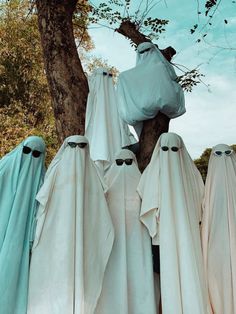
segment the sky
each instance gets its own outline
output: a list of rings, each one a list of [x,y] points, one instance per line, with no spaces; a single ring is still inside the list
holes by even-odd
[[[211,22],[211,26],[206,22],[209,22],[204,15],[204,1],[188,0],[158,0],[149,15],[163,19],[168,19],[169,23],[164,34],[156,42],[161,49],[172,45],[178,52],[172,61],[177,64],[181,64],[191,69],[198,67],[204,75],[203,80],[205,84],[200,84],[190,93],[185,93],[186,113],[182,116],[171,120],[169,131],[179,134],[183,139],[192,158],[198,158],[206,148],[221,143],[230,144],[236,144],[236,123],[235,119],[236,109],[236,2],[229,0],[222,0]],[[95,24],[89,31],[96,47],[92,54],[107,60],[110,65],[114,66],[121,72],[135,66],[136,54],[128,40],[111,29]],[[195,24],[199,25],[194,35],[190,35],[190,30]],[[131,0],[134,11],[140,2]],[[198,44],[196,39],[207,33],[203,40]],[[143,0],[143,6],[149,0]],[[227,24],[223,21],[227,19]],[[177,74],[182,74],[176,70]]]

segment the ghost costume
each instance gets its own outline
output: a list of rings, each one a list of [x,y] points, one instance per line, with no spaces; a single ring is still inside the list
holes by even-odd
[[[5,314],[25,314],[27,310],[28,278],[29,274],[30,247],[33,240],[34,230],[34,221],[37,208],[36,195],[43,180],[44,173],[45,143],[41,138],[34,136],[30,136],[15,148],[15,149],[0,160],[0,313]]]
[[[29,287],[28,314],[89,314],[93,313],[102,288],[102,284],[105,270],[112,247],[114,235],[114,231],[104,195],[103,189],[95,167],[89,157],[88,141],[85,137],[75,135],[67,138],[52,162],[46,174],[44,184],[36,197],[40,204],[37,217],[37,225],[31,261]],[[82,148],[78,144],[86,147]]]
[[[176,82],[177,76],[171,63],[167,61],[160,51],[157,46],[150,42],[144,42],[137,46],[137,61],[135,67],[120,74],[117,89],[118,97],[119,101],[118,108],[121,118],[128,124],[135,126],[135,129],[139,129],[140,121],[150,119],[155,117],[159,111],[171,118],[177,117],[185,113],[185,106],[183,90],[180,85]]]
[[[189,155],[181,138],[177,134],[171,133],[165,133],[160,136],[153,153],[150,163],[145,170],[142,176],[138,187],[138,191],[142,199],[141,213],[140,216],[141,220],[147,227],[155,245],[160,245],[160,269],[162,304],[162,309],[164,314],[203,314],[207,313],[207,295],[206,284],[204,278],[203,263],[201,249],[199,223],[201,219],[201,206],[203,195],[203,182],[200,174]]]
[[[206,182],[204,202],[203,204],[202,241],[204,263],[208,281],[208,287],[212,309],[214,314],[230,314],[236,313],[236,155],[230,146],[223,144],[213,147],[209,162]]]
[[[98,68],[93,73],[89,79],[89,93],[87,103],[86,111],[85,134],[89,141],[90,145],[90,155],[92,160],[101,168],[107,169],[117,153],[119,152],[122,147],[128,146],[136,142],[129,130],[128,125],[121,120],[118,113],[116,96],[113,82],[112,75],[106,68]]]
[[[152,265],[151,241],[147,230],[143,224],[139,221],[140,207],[140,198],[136,190],[137,185],[141,175],[136,163],[135,155],[130,150],[123,150],[115,157],[119,160],[131,160],[132,164],[126,166],[125,162],[119,166],[114,162],[105,177],[108,188],[106,195],[111,216],[115,231],[115,238],[112,251],[105,274],[102,292],[95,312],[97,314],[156,314],[154,287]]]

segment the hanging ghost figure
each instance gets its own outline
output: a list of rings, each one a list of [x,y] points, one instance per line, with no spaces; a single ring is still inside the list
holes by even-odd
[[[142,199],[141,213],[140,215],[141,221],[145,224],[149,231],[153,244],[160,246],[160,270],[162,305],[163,313],[168,314],[207,314],[207,291],[205,282],[201,249],[200,234],[199,223],[201,219],[201,206],[204,189],[203,182],[200,174],[188,153],[181,137],[173,133],[163,133],[160,137],[155,148],[150,162],[142,176],[138,187],[138,191]]]
[[[40,204],[37,217],[37,224],[31,262],[29,285],[28,314],[93,314],[101,291],[104,274],[113,243],[114,232],[101,183],[94,165],[89,156],[88,140],[83,136],[74,135],[66,139],[50,165],[45,177],[45,181],[37,196]]]
[[[108,205],[115,231],[115,238],[111,255],[105,273],[102,292],[96,309],[95,314],[156,314],[155,298],[153,278],[152,261],[151,244],[150,237],[146,228],[139,219],[141,200],[136,190],[141,174],[138,168],[135,156],[131,151],[124,149],[119,153],[105,177],[106,182],[108,189],[106,194]]]
[[[45,144],[42,138],[34,136],[30,136],[15,148],[15,149],[0,160],[0,313],[7,314],[26,314],[27,308],[28,280],[29,272],[30,250],[34,234],[34,224],[37,207],[37,203],[35,199],[37,193],[42,183],[45,170],[44,164],[45,154]]]
[[[137,55],[136,66],[129,70],[122,72],[119,76],[117,91],[119,100],[118,107],[119,113],[123,121],[135,127],[138,135],[140,135],[142,127],[142,121],[150,119],[155,117],[159,111],[171,118],[175,118],[185,113],[185,104],[183,91],[180,85],[176,82],[177,76],[172,65],[163,55],[156,45],[150,42],[145,42],[138,45],[137,50]]]
[[[208,283],[208,287],[212,309],[214,314],[223,314],[236,313],[236,154],[230,146],[223,144],[219,144],[212,149],[208,167],[208,172],[206,180],[205,195],[203,206],[202,237],[202,242],[204,262]]]
[[[119,152],[121,148],[135,143],[136,141],[130,132],[127,124],[124,123],[120,118],[118,112],[116,96],[113,82],[112,75],[106,68],[98,68],[93,73],[89,79],[89,93],[87,103],[86,111],[85,134],[89,141],[90,145],[90,155],[92,160],[96,162],[96,165],[102,169],[107,170],[107,169],[117,153]]]

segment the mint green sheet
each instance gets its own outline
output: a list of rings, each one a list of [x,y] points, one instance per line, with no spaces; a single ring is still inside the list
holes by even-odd
[[[30,247],[33,240],[34,220],[36,212],[37,204],[35,197],[42,183],[44,174],[45,144],[41,137],[31,136],[25,140],[12,151],[0,160],[0,313],[5,314],[25,314],[27,310],[28,278],[29,271]],[[27,154],[23,153],[23,146],[31,147],[31,152]],[[36,151],[42,152],[38,158],[32,156],[32,151]]]

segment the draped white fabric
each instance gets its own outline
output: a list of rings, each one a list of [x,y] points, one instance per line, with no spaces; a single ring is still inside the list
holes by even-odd
[[[209,162],[207,175],[203,208],[202,237],[202,242],[204,262],[208,281],[208,286],[211,304],[214,314],[223,314],[236,313],[236,155],[228,145],[222,144],[213,147]],[[228,156],[225,152],[231,153]]]
[[[88,144],[85,148],[75,147],[70,147],[68,143],[88,143],[87,139],[82,136],[72,136],[67,138],[49,167],[44,184],[38,194],[37,199],[40,203],[37,220],[37,225],[30,270],[28,314],[88,314],[93,313],[102,288],[102,284],[105,270],[112,247],[114,236],[114,231],[101,183],[96,170],[89,157]]]
[[[201,176],[189,155],[180,136],[173,133],[165,133],[160,136],[155,148],[150,162],[142,176],[138,187],[138,191],[142,199],[141,214],[140,219],[147,227],[155,245],[160,244],[160,269],[162,304],[162,310],[164,314],[207,314],[207,291],[204,276],[200,237],[199,222],[201,218],[201,204],[203,196],[203,184]]]
[[[116,96],[111,73],[106,68],[98,68],[93,73],[89,79],[89,92],[86,110],[85,134],[89,140],[90,146],[90,155],[92,160],[97,161],[104,161],[100,164],[105,167],[111,163],[116,154],[120,151],[121,148],[127,146],[136,142],[129,130],[128,125],[121,120],[118,113]]]
[[[100,314],[157,314],[156,310],[154,288],[152,265],[151,240],[147,230],[143,224],[139,221],[140,205],[140,198],[136,190],[141,175],[136,163],[136,159],[133,153],[128,150],[123,150],[115,157],[119,159],[132,159],[133,163],[129,165],[124,164],[119,166],[114,162],[105,177],[108,188],[106,195],[111,216],[115,231],[115,238],[112,251],[105,274],[103,288],[95,313]]]
[[[137,63],[135,67],[120,74],[118,84],[117,90],[119,102],[118,108],[121,118],[130,125],[136,125],[137,122],[153,118],[160,111],[165,114],[170,118],[175,118],[185,113],[185,106],[183,90],[179,84],[175,81],[177,77],[173,67],[170,62],[167,61],[156,46],[148,41],[139,45],[137,49]]]

